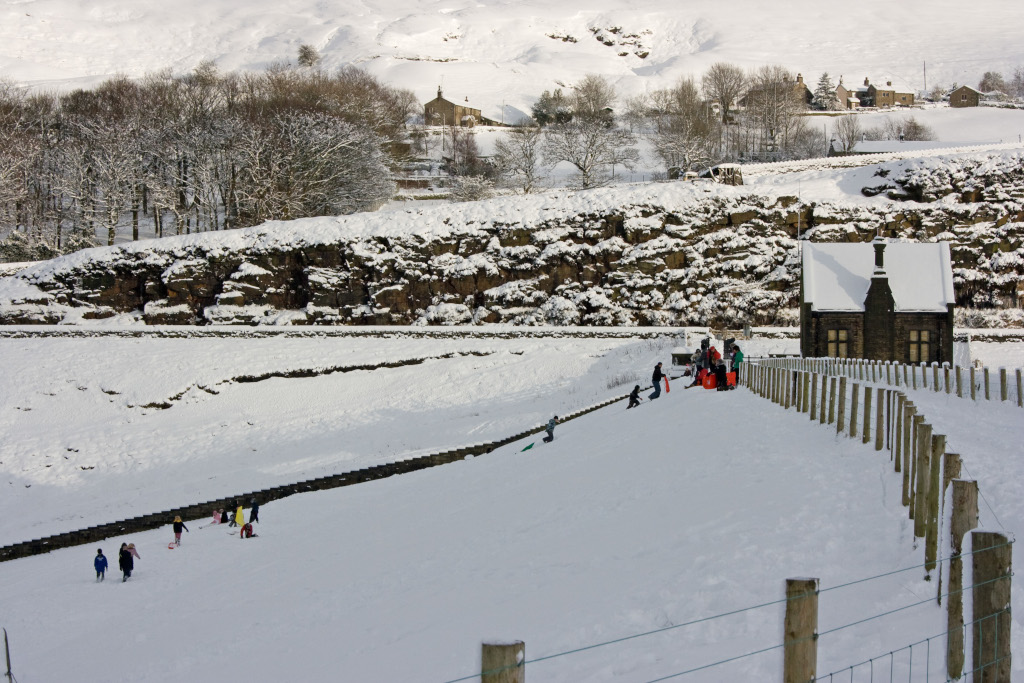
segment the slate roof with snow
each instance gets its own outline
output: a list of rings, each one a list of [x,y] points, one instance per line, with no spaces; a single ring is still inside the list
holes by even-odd
[[[813,311],[843,311],[862,312],[874,268],[874,249],[871,243],[843,244],[825,244],[803,243],[803,260],[804,302],[811,303]],[[946,312],[948,304],[955,303],[949,245],[944,242],[928,243],[889,242],[884,251],[884,267],[888,277],[897,312]]]

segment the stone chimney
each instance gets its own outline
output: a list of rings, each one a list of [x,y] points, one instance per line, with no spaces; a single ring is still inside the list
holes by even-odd
[[[442,90],[442,88],[439,84],[437,92],[437,98],[439,99],[443,99]]]
[[[867,77],[865,77],[864,81],[864,85],[865,87],[869,86],[869,78]]]
[[[803,74],[798,73],[797,75],[796,82],[799,84],[803,84],[804,82],[802,75]]]
[[[873,360],[894,360],[898,358],[895,346],[895,304],[885,268],[884,255],[886,241],[880,234],[871,242],[874,249],[875,262],[870,284],[864,303],[864,357]]]

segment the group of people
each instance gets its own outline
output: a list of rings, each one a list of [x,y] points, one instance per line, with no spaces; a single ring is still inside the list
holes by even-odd
[[[723,358],[720,352],[711,344],[709,339],[703,339],[700,347],[693,354],[690,369],[693,379],[691,386],[700,385],[707,374],[711,373],[715,375],[717,390],[722,391],[735,388],[740,376],[740,369],[744,357],[739,345],[733,344],[727,349],[727,357]],[[651,400],[657,399],[661,393],[661,383],[666,377],[662,370],[662,363],[658,362],[655,366],[652,376],[652,392],[647,398]],[[628,409],[638,406],[641,401],[640,394],[640,385],[635,385],[629,396]],[[729,364],[735,376],[735,383],[730,386],[728,382]]]
[[[134,559],[141,559],[135,547],[134,543],[122,543],[119,552],[119,567],[122,572],[122,582],[128,581],[134,568]],[[96,581],[101,583],[105,578],[105,573],[108,566],[108,562],[100,547],[94,559],[94,567],[96,571]]]
[[[237,503],[235,514],[229,519],[226,509],[214,509],[211,524],[227,523],[231,526],[240,526],[239,538],[251,538],[258,535],[254,533],[252,524],[259,522],[259,505],[256,499],[252,499],[251,504],[249,522],[245,521],[243,506]],[[119,552],[118,563],[123,575],[122,582],[126,582],[131,576],[134,566],[134,560],[141,558],[133,543],[122,543]],[[96,573],[96,582],[102,582],[105,578],[105,573],[108,567],[108,560],[100,548],[94,558],[94,566]],[[175,516],[172,525],[174,539],[172,546],[180,546],[182,530],[189,534],[189,530],[180,516]]]

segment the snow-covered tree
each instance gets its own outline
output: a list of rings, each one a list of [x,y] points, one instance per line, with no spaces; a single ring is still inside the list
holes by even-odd
[[[859,117],[854,114],[848,114],[837,118],[833,131],[833,136],[839,144],[841,151],[848,152],[861,140],[862,132]]]
[[[994,71],[986,71],[978,85],[980,91],[986,93],[995,91],[1006,92],[1008,88],[1004,78],[1001,73]]]
[[[701,97],[693,78],[683,78],[672,88],[651,93],[648,112],[653,147],[668,169],[690,170],[711,164],[717,157],[721,125],[715,113]]]
[[[723,123],[728,123],[729,113],[747,87],[747,76],[741,67],[729,63],[719,62],[711,66],[702,78],[701,85],[706,99],[719,103]]]
[[[836,86],[832,81],[828,73],[824,72],[819,79],[814,92],[812,102],[813,106],[819,109],[829,111],[838,111],[841,107],[836,91]]]
[[[528,194],[535,190],[544,177],[544,171],[540,158],[540,154],[543,138],[543,132],[539,126],[518,126],[510,129],[496,141],[494,159],[498,175],[504,184],[515,189],[523,194]]]

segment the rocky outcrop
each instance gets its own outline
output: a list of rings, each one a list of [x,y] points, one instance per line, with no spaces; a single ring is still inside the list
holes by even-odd
[[[387,215],[373,215],[380,227],[355,233],[356,219],[312,219],[212,235],[90,250],[21,272],[18,287],[0,287],[0,324],[50,323],[121,315],[150,324],[422,324],[491,323],[607,325],[683,324],[720,325],[793,323],[799,291],[797,236],[816,241],[869,241],[879,232],[891,238],[951,241],[958,303],[973,306],[1017,306],[1024,267],[1019,172],[1013,181],[983,190],[992,198],[999,192],[1006,201],[855,204],[801,203],[794,197],[744,194],[741,187],[706,194],[693,189],[683,202],[629,199],[604,211],[578,202],[579,210],[535,210],[532,219],[479,219],[481,209],[500,216],[516,215],[513,199],[468,210],[405,215],[402,220],[427,222],[429,230],[387,230]]]

